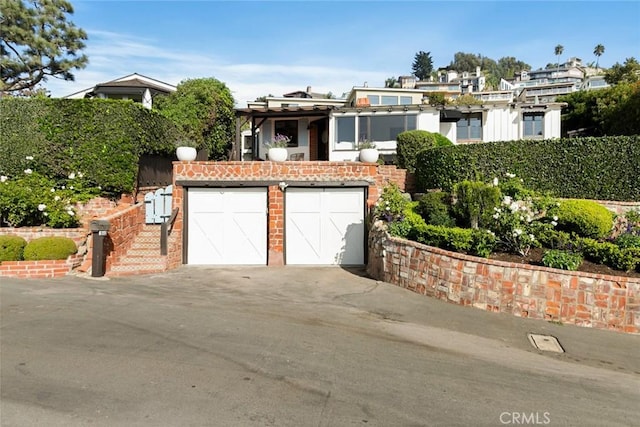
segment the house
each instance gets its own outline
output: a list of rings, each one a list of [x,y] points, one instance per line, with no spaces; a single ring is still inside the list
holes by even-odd
[[[602,74],[598,74],[599,69],[584,66],[580,58],[573,57],[557,67],[553,67],[531,71],[523,71],[512,81],[500,80],[500,90],[513,91],[516,98],[529,102],[553,102],[558,96],[565,95],[581,90],[590,90],[608,87]]]
[[[374,142],[383,156],[395,155],[397,134],[405,131],[419,129],[442,134],[456,144],[527,139],[540,139],[559,138],[561,134],[561,109],[564,104],[553,102],[514,101],[507,91],[482,93],[482,105],[431,106],[427,103],[431,90],[422,88],[389,88],[361,86],[353,88],[345,99],[327,99],[304,97],[267,97],[263,102],[249,102],[247,108],[236,109],[239,129],[250,122],[250,131],[243,136],[250,141],[250,151],[238,132],[238,147],[244,147],[238,158],[251,159],[266,159],[266,145],[277,134],[284,134],[291,138],[288,149],[290,158],[309,160],[348,161],[358,161],[358,142],[365,140]]]
[[[176,86],[139,74],[135,73],[107,82],[100,83],[95,86],[74,93],[64,97],[68,99],[91,98],[128,99],[142,103],[144,107],[151,109],[153,104],[153,99],[159,96],[166,95],[175,91]]]

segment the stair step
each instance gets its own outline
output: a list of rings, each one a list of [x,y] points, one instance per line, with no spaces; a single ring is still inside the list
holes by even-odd
[[[159,252],[160,250],[160,246],[159,242],[141,242],[135,241],[128,250],[154,250]]]
[[[129,261],[138,263],[145,262],[160,262],[164,263],[167,257],[161,255],[157,252],[154,251],[153,253],[142,253],[127,254],[121,258],[119,264],[128,262]]]
[[[136,267],[122,266],[118,266],[111,269],[106,275],[111,277],[120,276],[136,275],[145,274],[152,274],[161,273],[167,270],[165,266],[154,266]]]
[[[109,270],[108,275],[115,276],[126,275],[159,273],[167,270],[167,257],[160,255],[160,240],[161,224],[151,225],[145,224],[134,238],[129,249],[124,254],[117,263],[113,264]]]

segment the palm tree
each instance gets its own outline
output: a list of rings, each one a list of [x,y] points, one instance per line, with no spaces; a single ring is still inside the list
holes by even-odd
[[[596,69],[598,69],[599,58],[604,52],[605,51],[605,47],[601,44],[597,44],[593,52],[594,54],[597,58],[596,65]]]
[[[557,65],[557,69],[559,73],[559,65],[560,57],[562,54],[564,50],[564,47],[560,44],[555,47],[555,54],[558,58]]]

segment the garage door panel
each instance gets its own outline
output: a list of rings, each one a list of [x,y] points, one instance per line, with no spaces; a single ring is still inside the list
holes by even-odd
[[[360,188],[296,188],[286,190],[286,264],[313,264],[317,265],[348,264],[359,265],[364,263],[364,190]]]
[[[266,264],[267,252],[267,227],[266,222],[267,196],[266,189],[260,188],[225,189],[193,188],[188,190],[188,237],[187,260],[188,264],[212,264],[216,265],[249,264]]]
[[[287,263],[298,263],[303,260],[305,255],[310,253],[316,257],[320,257],[322,252],[322,248],[320,244],[322,229],[320,221],[320,216],[318,213],[298,212],[293,216],[288,219],[286,226],[287,240],[296,241],[296,247],[292,249],[292,253],[287,255]]]

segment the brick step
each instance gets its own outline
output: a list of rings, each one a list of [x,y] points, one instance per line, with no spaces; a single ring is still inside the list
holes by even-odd
[[[155,250],[160,251],[160,243],[156,241],[152,242],[142,241],[135,240],[132,244],[128,250],[139,250],[143,249],[150,250]]]
[[[157,250],[147,250],[129,251],[121,257],[121,262],[125,262],[128,260],[134,259],[138,261],[147,259],[153,261],[164,262],[166,256],[160,255],[159,249]]]
[[[155,247],[153,248],[130,248],[124,255],[121,259],[142,258],[153,258],[160,257],[160,247]]]
[[[107,274],[107,276],[114,277],[121,276],[125,276],[147,274],[152,274],[161,273],[167,270],[165,265],[152,265],[138,266],[120,265],[112,268]]]

